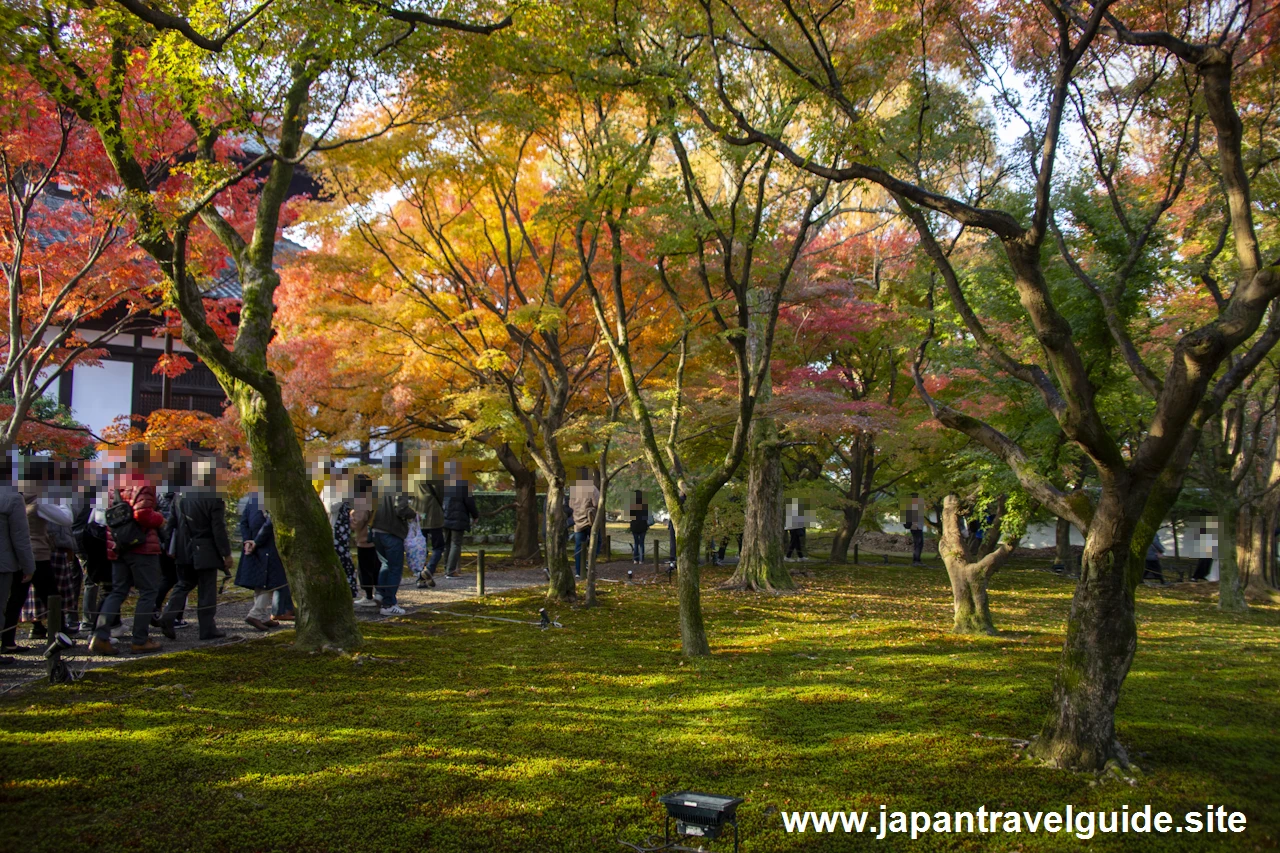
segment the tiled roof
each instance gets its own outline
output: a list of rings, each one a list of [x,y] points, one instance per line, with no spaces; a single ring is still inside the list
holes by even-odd
[[[214,277],[208,288],[203,292],[207,298],[222,299],[241,299],[243,295],[242,288],[234,262],[230,258],[222,271]],[[275,255],[275,265],[277,270],[281,264],[306,251],[305,247],[285,237],[277,241]]]

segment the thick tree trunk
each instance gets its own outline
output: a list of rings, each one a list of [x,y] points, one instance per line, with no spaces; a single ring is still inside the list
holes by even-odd
[[[707,514],[707,506],[686,508],[676,531],[677,543],[677,581],[679,604],[679,615],[683,654],[688,657],[708,656],[711,652],[705,630],[700,601],[700,569],[699,558],[700,544]]]
[[[1081,564],[1081,577],[1077,585],[1067,624],[1067,634],[1052,693],[1052,710],[1030,752],[1053,766],[1082,770],[1100,770],[1111,758],[1128,765],[1127,755],[1115,739],[1114,711],[1136,649],[1137,636],[1133,594],[1141,575],[1142,563],[1134,564],[1130,549],[1133,534],[1132,523],[1127,520],[1123,503],[1113,490],[1104,489],[1102,499],[1090,525]]]
[[[1277,573],[1276,558],[1277,547],[1280,543],[1276,542],[1275,530],[1280,524],[1280,507],[1276,507],[1267,516],[1266,534],[1267,538],[1267,557],[1262,566],[1262,579],[1263,587],[1268,593],[1280,586],[1280,573]]]
[[[1065,574],[1073,574],[1073,563],[1070,542],[1071,522],[1064,518],[1058,518],[1056,523],[1055,538],[1056,536],[1055,569],[1060,567]]]
[[[294,428],[273,376],[268,376],[263,394],[240,382],[230,388],[252,456],[254,469],[261,478],[265,503],[272,516],[277,546],[283,562],[296,610],[296,646],[305,649],[316,649],[327,646],[350,650],[358,647],[362,641],[347,582],[332,544],[332,530],[320,499],[310,481]]]
[[[1254,505],[1252,515],[1252,558],[1246,567],[1242,562],[1242,575],[1246,596],[1275,600],[1276,594],[1274,583],[1275,535],[1277,516],[1280,511],[1280,457],[1280,437],[1273,437],[1265,477],[1262,486],[1268,490]],[[1274,428],[1280,428],[1280,417],[1274,421]]]
[[[946,564],[952,588],[954,614],[953,633],[974,634],[978,633],[994,635],[998,633],[992,621],[988,601],[987,586],[989,575],[985,572],[978,569],[978,563],[961,563],[957,560],[957,565]]]
[[[943,502],[939,551],[951,581],[954,612],[953,632],[958,633],[997,634],[989,610],[987,587],[990,578],[1008,558],[1016,546],[1016,539],[1006,540],[981,559],[973,562],[968,560],[966,545],[961,532],[959,516],[959,499],[955,494],[948,494]],[[996,519],[988,535],[999,536],[1000,519]]]
[[[847,563],[850,546],[860,526],[863,510],[860,505],[846,505],[842,510],[842,523],[833,540],[830,557],[830,561],[834,563]]]
[[[1244,581],[1246,597],[1262,598],[1276,600],[1275,574],[1277,509],[1267,501],[1261,505],[1257,514],[1254,531],[1256,552],[1250,571]]]
[[[1241,545],[1239,537],[1242,532],[1241,511],[1229,501],[1223,501],[1218,513],[1219,525],[1219,546],[1218,551],[1220,563],[1219,602],[1220,609],[1233,612],[1242,612],[1248,609],[1241,580],[1241,567],[1237,560]]]
[[[847,563],[849,547],[856,535],[866,508],[870,501],[874,485],[875,465],[875,438],[873,433],[862,433],[857,438],[848,453],[836,448],[848,469],[850,478],[850,487],[845,496],[841,525],[833,541],[830,560],[836,563]]]
[[[546,501],[546,517],[545,550],[550,578],[546,598],[550,602],[571,602],[576,600],[576,591],[574,573],[569,561],[573,546],[565,532],[567,521],[563,498],[565,487],[563,479],[556,477],[548,481]]]
[[[763,416],[753,421],[751,428],[747,496],[742,552],[734,575],[725,583],[724,587],[762,591],[771,591],[794,588],[794,583],[783,562],[782,538],[784,534],[780,452],[777,427],[772,417]]]
[[[512,554],[513,560],[533,560],[541,556],[538,538],[537,479],[535,469],[526,463],[506,442],[497,449],[498,459],[513,479],[515,494],[515,518]]]
[[[596,595],[597,575],[597,550],[604,537],[607,524],[606,509],[606,504],[609,482],[603,474],[600,479],[600,496],[595,515],[586,562],[584,605],[590,607],[597,603]],[[606,563],[611,558],[606,554]]]

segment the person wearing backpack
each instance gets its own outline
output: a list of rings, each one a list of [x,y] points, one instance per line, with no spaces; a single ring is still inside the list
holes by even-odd
[[[77,555],[85,571],[85,582],[82,589],[80,632],[91,633],[101,605],[110,590],[111,578],[111,566],[106,549],[106,527],[100,511],[96,506],[98,502],[98,488],[89,484],[83,494],[83,501],[75,510],[71,533]]]
[[[156,509],[156,493],[145,474],[150,450],[145,443],[134,443],[127,452],[125,469],[108,492],[107,523],[107,554],[112,563],[112,588],[103,605],[89,649],[92,654],[115,655],[119,652],[110,639],[110,625],[120,613],[124,601],[133,587],[137,587],[139,595],[133,619],[131,650],[137,654],[159,651],[163,646],[148,635],[151,620],[154,615],[161,576],[159,557],[161,550],[159,531],[164,526],[164,517]]]
[[[161,628],[167,638],[174,639],[176,619],[185,608],[189,592],[197,589],[197,621],[200,641],[219,639],[227,636],[216,628],[217,576],[219,570],[229,573],[232,565],[232,552],[227,533],[225,515],[225,499],[216,491],[217,461],[213,458],[201,458],[195,462],[195,486],[179,493],[173,505],[174,555],[178,578],[161,619]]]

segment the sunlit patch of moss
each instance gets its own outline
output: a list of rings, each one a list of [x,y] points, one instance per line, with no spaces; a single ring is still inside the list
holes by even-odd
[[[603,585],[599,609],[559,611],[564,630],[428,615],[366,626],[367,649],[355,656],[308,655],[290,650],[287,633],[250,644],[122,664],[71,687],[35,689],[0,701],[4,809],[22,820],[0,822],[0,849],[42,850],[605,851],[661,828],[655,795],[684,786],[739,794],[746,851],[861,849],[861,838],[786,836],[773,809],[894,808],[952,810],[1007,804],[1025,808],[1152,806],[1178,812],[1213,801],[1247,812],[1248,846],[1272,846],[1278,836],[1275,769],[1280,763],[1274,720],[1280,717],[1280,607],[1227,616],[1192,591],[1140,588],[1138,595],[1140,646],[1119,710],[1119,735],[1146,773],[1136,787],[1088,784],[1093,779],[1031,766],[1001,739],[1030,737],[1044,717],[1073,587],[1065,578],[1013,568],[996,575],[991,595],[999,637],[950,635],[949,593],[942,571],[898,566],[811,567],[799,594],[775,597],[713,590],[726,575],[708,571],[704,606],[715,655],[695,662],[680,657],[673,587]],[[889,850],[1056,850],[1060,837],[930,837],[912,844],[881,842]],[[1239,845],[1241,838],[1099,838],[1088,843],[1094,849],[1203,849]],[[457,611],[530,620],[542,602],[539,590],[453,605]]]

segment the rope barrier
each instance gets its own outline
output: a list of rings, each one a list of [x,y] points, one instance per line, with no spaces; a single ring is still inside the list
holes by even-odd
[[[432,609],[427,612],[437,615],[451,616],[459,618],[481,619],[542,627],[549,627],[564,628],[562,624],[555,620],[551,620],[547,622],[528,620],[520,620],[503,617],[487,616],[472,614],[461,614],[453,611]]]

